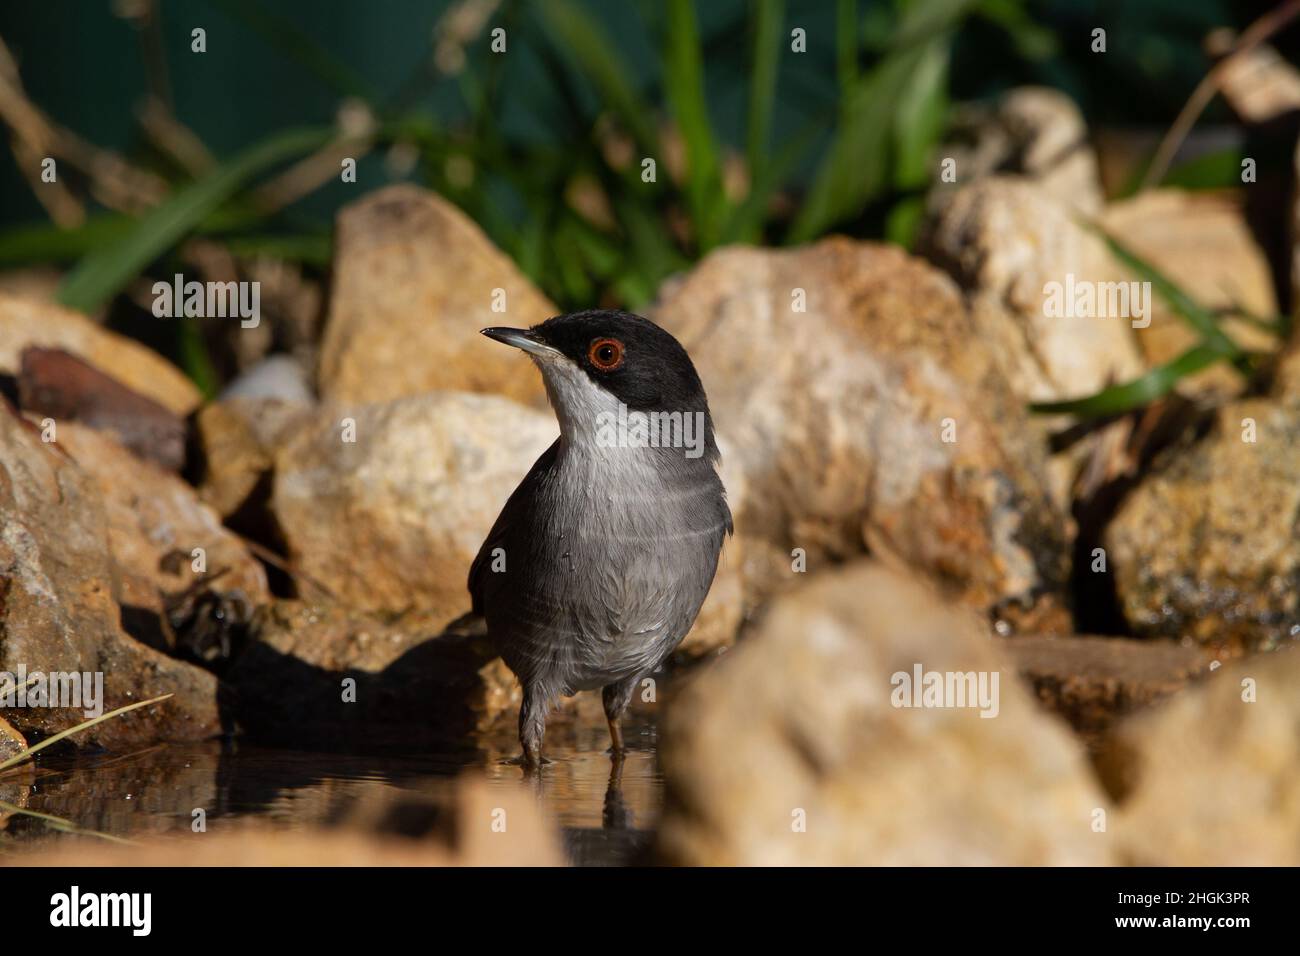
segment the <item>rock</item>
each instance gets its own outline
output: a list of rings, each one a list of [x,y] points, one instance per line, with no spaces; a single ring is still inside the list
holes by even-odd
[[[1211,309],[1241,308],[1251,315],[1268,318],[1279,312],[1268,258],[1256,244],[1237,200],[1220,195],[1168,189],[1151,191],[1107,207],[1100,221],[1104,228],[1191,296],[1198,304]],[[1158,296],[1152,295],[1153,316],[1150,326],[1137,332],[1146,361],[1153,366],[1172,360],[1199,341],[1199,335]],[[1219,399],[1240,393],[1244,380],[1225,364],[1220,363],[1180,382],[1179,392]],[[1277,349],[1277,338],[1240,317],[1225,317],[1220,326],[1240,346],[1257,352]]]
[[[288,403],[314,403],[314,398],[306,371],[298,360],[287,354],[274,354],[265,358],[230,382],[222,391],[219,400],[248,399],[252,400],[275,399]]]
[[[1166,451],[1120,507],[1105,533],[1106,550],[1123,612],[1131,628],[1140,635],[1189,638],[1228,653],[1276,647],[1300,635],[1300,600],[1295,583],[1300,580],[1300,540],[1294,523],[1300,510],[1300,407],[1263,398],[1229,404],[1218,411],[1201,440],[1188,439]],[[1253,421],[1257,441],[1245,441],[1249,420]]]
[[[251,605],[263,604],[270,598],[265,571],[239,538],[224,528],[217,513],[199,501],[194,489],[173,475],[138,459],[105,434],[67,422],[58,431],[59,445],[95,483],[105,506],[115,586],[114,596],[129,624],[137,615],[152,620],[139,622],[166,632],[156,620],[164,615],[166,595],[180,593],[205,576],[213,576],[211,587],[218,593],[237,593]],[[205,572],[194,572],[195,548],[202,548]]]
[[[321,355],[319,381],[322,398],[348,403],[385,401],[438,389],[496,393],[528,403],[541,404],[543,393],[540,378],[526,358],[484,342],[478,332],[483,327],[497,325],[530,326],[559,312],[463,213],[437,195],[409,185],[396,185],[371,194],[345,208],[338,216],[332,290]],[[497,290],[504,292],[504,311],[492,311]]]
[[[1109,637],[1076,636],[1055,638],[1023,637],[1008,639],[1003,646],[1042,704],[1068,720],[1075,730],[1088,735],[1101,735],[1119,718],[1168,697],[1208,671],[1208,659],[1202,651],[1170,641],[1137,640]]]
[[[721,659],[698,670],[666,708],[661,758],[667,790],[658,851],[667,862],[706,865],[1091,865],[1110,862],[1108,838],[1091,830],[1092,814],[1107,803],[1090,775],[1080,747],[1057,720],[1041,712],[1015,678],[976,614],[944,606],[930,587],[876,564],[860,564],[818,576],[773,603],[760,624]],[[928,671],[981,674],[999,674],[996,718],[984,719],[976,708],[907,708],[892,706],[900,673],[910,677],[918,665]]]
[[[414,839],[406,836],[414,808],[389,799],[396,829],[378,833],[365,832],[354,826],[295,829],[273,828],[260,824],[241,824],[216,832],[157,838],[126,846],[84,841],[62,848],[45,847],[0,857],[0,865],[75,867],[418,866],[562,866],[566,862],[555,824],[543,814],[537,799],[522,786],[487,782],[477,775],[467,774],[457,780],[445,806],[423,808],[433,828]],[[494,829],[493,821],[505,819],[506,829]]]
[[[1042,87],[1021,87],[1006,93],[993,108],[980,104],[962,104],[955,112],[953,128],[954,142],[946,143],[940,153],[955,160],[959,181],[966,184],[990,175],[1012,173],[1032,183],[1036,191],[1087,215],[1096,214],[1104,203],[1096,155],[1089,144],[1087,127],[1077,106],[1067,96],[1054,89]]]
[[[1108,786],[1120,799],[1111,826],[1124,863],[1142,866],[1300,866],[1300,652],[1292,651],[1260,656],[1226,668],[1156,708],[1125,721],[1115,732],[1111,746],[1098,762]]]
[[[28,747],[28,743],[20,733],[2,717],[0,717],[0,763],[15,756],[23,751]],[[12,677],[0,677],[0,694],[4,693],[6,688],[12,683]]]
[[[110,433],[136,456],[171,471],[179,471],[185,464],[186,425],[180,416],[123,385],[104,373],[67,352],[33,347],[23,351],[18,386],[21,410],[36,417],[49,417],[55,422],[77,422]]]
[[[156,652],[128,636],[120,626],[120,611],[113,599],[108,524],[95,481],[55,445],[43,444],[36,429],[0,402],[0,671],[103,673],[103,711],[164,694],[175,695],[169,700],[101,723],[74,738],[76,744],[96,743],[110,749],[140,746],[162,739],[197,739],[220,732],[213,675]],[[84,707],[16,707],[0,712],[20,733],[46,735],[84,722]]]
[[[272,506],[293,561],[305,574],[324,585],[339,600],[360,609],[402,610],[414,607],[470,609],[466,580],[470,564],[511,492],[559,432],[552,416],[498,397],[463,393],[431,393],[398,401],[354,407],[324,407],[296,428],[289,442],[276,452]],[[355,442],[344,441],[348,423],[355,422]]]
[[[276,451],[311,418],[315,406],[272,398],[254,398],[234,397],[213,402],[203,407],[194,421],[201,462],[198,468],[200,497],[227,520],[244,510],[257,511],[266,507],[270,492],[270,477]],[[264,520],[253,523],[265,525]]]
[[[80,314],[49,303],[0,293],[0,375],[18,375],[21,353],[28,347],[39,346],[70,352],[96,368],[107,371],[122,384],[181,416],[187,415],[201,403],[199,391],[181,372],[160,356],[134,341],[101,328]]]
[[[250,642],[225,678],[237,693],[235,712],[240,727],[258,741],[299,746],[305,741],[338,743],[350,741],[373,747],[415,748],[462,743],[520,704],[515,678],[490,649],[481,619],[454,620],[459,611],[424,610],[396,616],[369,615],[343,606],[281,601],[259,611],[254,620]],[[352,700],[345,700],[344,680],[356,682]]]
[[[1028,432],[1023,410],[1003,379],[950,280],[895,248],[832,238],[801,249],[773,251],[737,247],[714,252],[656,306],[655,316],[690,352],[707,390],[715,422],[747,484],[745,501],[733,509],[740,535],[769,543],[784,563],[768,562],[778,577],[745,585],[763,592],[791,580],[795,549],[802,549],[808,570],[866,550],[910,565],[954,586],[967,601],[1016,624],[1040,615],[1059,627],[1059,596],[1067,574],[1066,523],[1044,492],[1044,451]],[[807,314],[794,311],[799,295],[806,295]]]
[[[1145,365],[1133,339],[1132,316],[1048,316],[1048,284],[1075,281],[1109,282],[1121,279],[1101,239],[1081,226],[1077,211],[1032,181],[996,175],[949,192],[923,229],[920,250],[955,278],[975,302],[982,335],[989,341],[1017,395],[1026,401],[1057,401],[1081,397],[1142,374]]]

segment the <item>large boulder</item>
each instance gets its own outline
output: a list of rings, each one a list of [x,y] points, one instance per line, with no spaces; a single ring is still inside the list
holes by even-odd
[[[893,247],[831,239],[803,248],[779,251],[735,247],[713,253],[660,301],[653,316],[687,347],[703,380],[717,427],[746,483],[745,499],[735,510],[738,532],[746,537],[746,565],[763,566],[751,587],[761,591],[796,580],[796,572],[866,551],[900,561],[954,586],[967,601],[1013,623],[1040,615],[1054,620],[1067,570],[1067,523],[1044,491],[1044,450],[1027,430],[1024,411],[993,360],[954,284],[939,272]],[[767,542],[766,557],[750,541]]]
[[[1112,737],[1111,745],[1098,761],[1105,781],[1120,802],[1111,827],[1119,846],[1120,862],[1143,866],[1300,866],[1300,652],[1291,650],[1261,656],[1221,669],[1205,681],[1155,709],[1129,719]]]
[[[20,372],[22,351],[33,346],[65,350],[112,376],[124,385],[179,415],[187,415],[200,404],[199,391],[183,373],[154,352],[136,342],[102,328],[81,314],[52,304],[0,293],[0,375],[16,376]]]
[[[350,407],[324,406],[303,422],[275,455],[272,507],[295,565],[339,600],[357,608],[397,611],[413,607],[468,608],[467,578],[469,566],[511,492],[559,432],[553,417],[500,397],[440,391],[390,402]]]
[[[697,671],[668,706],[662,734],[666,800],[658,852],[671,862],[710,865],[1092,865],[1110,862],[1108,842],[1091,825],[1107,802],[1091,776],[1080,747],[1061,723],[1038,709],[976,614],[944,604],[930,587],[874,564],[861,564],[820,576],[773,602],[759,626],[721,659]],[[983,706],[903,707],[900,694],[919,666],[925,674],[966,675],[984,683]]]
[[[385,401],[433,390],[454,390],[495,393],[538,404],[544,396],[540,380],[531,365],[505,349],[483,342],[478,330],[493,325],[531,326],[559,312],[467,216],[436,194],[408,185],[396,185],[369,195],[345,208],[338,216],[330,305],[321,350],[319,381],[322,398],[347,403]]]
[[[159,695],[172,694],[171,699],[98,724],[74,739],[77,744],[96,743],[112,749],[138,746],[162,739],[197,739],[220,732],[215,678],[211,674],[152,650],[129,636],[121,627],[119,606],[114,601],[109,525],[95,479],[80,469],[56,443],[44,444],[38,430],[0,402],[0,671],[102,673],[104,711]],[[20,733],[46,735],[85,721],[84,707],[11,707],[0,712]]]

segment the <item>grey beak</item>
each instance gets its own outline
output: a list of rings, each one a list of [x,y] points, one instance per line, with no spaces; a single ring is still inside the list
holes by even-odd
[[[560,355],[559,351],[546,344],[536,337],[531,330],[502,327],[489,327],[481,330],[481,334],[498,341],[536,355]]]

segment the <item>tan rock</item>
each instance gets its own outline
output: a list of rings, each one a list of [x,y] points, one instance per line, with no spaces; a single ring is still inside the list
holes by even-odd
[[[926,227],[920,249],[949,272],[978,303],[981,331],[992,343],[1017,394],[1026,401],[1056,401],[1082,397],[1141,374],[1145,367],[1134,338],[1131,316],[1060,316],[1047,314],[1047,285],[1075,280],[1102,282],[1120,279],[1101,239],[1080,225],[1079,213],[1029,179],[993,176],[951,192]]]
[[[505,502],[538,457],[559,435],[553,416],[495,396],[443,392],[358,407],[322,407],[276,454],[272,506],[295,564],[308,575],[326,586],[337,599],[360,609],[469,608],[467,570]],[[344,442],[345,419],[355,422],[355,442]]]
[[[347,207],[338,215],[333,283],[321,354],[320,387],[322,398],[344,402],[387,401],[436,389],[495,393],[538,405],[544,397],[539,377],[524,358],[483,342],[478,330],[491,325],[531,326],[559,312],[468,217],[437,195],[405,184],[378,191]],[[493,311],[495,289],[505,292],[505,312]]]
[[[196,432],[203,459],[199,489],[200,497],[226,520],[246,506],[256,506],[257,493],[266,488],[276,451],[310,420],[315,406],[271,398],[231,398],[209,403],[196,416]]]
[[[35,428],[0,403],[0,637],[0,671],[103,673],[104,711],[170,692],[172,699],[104,722],[73,738],[76,744],[94,742],[111,749],[137,746],[161,739],[197,739],[219,732],[215,679],[211,674],[158,653],[131,638],[120,628],[120,609],[112,597],[109,524],[94,479],[78,468],[58,446],[44,444]],[[85,721],[84,708],[74,707],[17,707],[0,712],[20,733],[49,734]]]
[[[1095,865],[1111,860],[1107,836],[1092,831],[1093,812],[1107,803],[1092,779],[1079,746],[1059,722],[1039,710],[976,615],[944,605],[934,592],[913,579],[870,563],[820,575],[773,603],[759,625],[721,659],[701,669],[666,706],[662,757],[667,792],[658,852],[670,862],[711,865]],[[893,706],[900,672],[910,677],[918,664],[926,671],[999,674],[996,718],[982,718],[978,708],[906,708]]]
[[[78,356],[125,385],[180,415],[188,415],[201,402],[198,390],[183,373],[160,356],[140,344],[102,328],[77,312],[33,299],[0,293],[0,374],[16,375],[20,368],[20,358],[25,347],[34,346],[62,349]]]
[[[1240,308],[1253,315],[1270,319],[1279,311],[1267,257],[1253,239],[1238,201],[1226,196],[1169,189],[1144,192],[1133,199],[1109,205],[1100,220],[1103,227],[1191,296],[1197,303],[1211,309]],[[1152,295],[1153,315],[1149,328],[1138,330],[1140,344],[1148,364],[1157,365],[1169,361],[1199,342],[1199,335],[1158,296]],[[1242,378],[1222,362],[1179,383],[1182,393],[1221,397],[1239,394],[1243,384]],[[1276,338],[1241,318],[1225,318],[1221,327],[1239,345],[1250,350],[1269,351],[1278,348]]]
[[[24,737],[2,717],[0,717],[0,764],[25,750],[28,744]],[[0,677],[0,693],[4,693],[6,687],[12,683],[12,678]]]
[[[951,584],[973,604],[1014,619],[1026,609],[1052,608],[1066,577],[1066,523],[1044,492],[1042,447],[1027,432],[1023,409],[999,373],[956,289],[946,277],[896,248],[833,239],[800,249],[772,251],[735,247],[716,252],[673,288],[655,309],[655,318],[687,347],[703,380],[717,426],[747,484],[744,503],[734,509],[739,534],[767,542],[784,555],[784,566],[768,563],[781,577],[760,585],[760,591],[789,581],[794,548],[804,549],[808,571],[864,549],[906,563]],[[799,295],[806,295],[807,313],[793,311]],[[957,440],[943,441],[948,418]]]
[[[136,457],[106,434],[74,423],[63,423],[57,432],[59,445],[94,482],[104,503],[108,523],[110,552],[116,572],[115,598],[120,605],[162,615],[165,594],[181,592],[205,574],[224,573],[212,583],[218,592],[238,591],[254,606],[270,599],[265,571],[240,540],[222,525],[219,515],[200,501],[193,489],[178,477]],[[193,550],[201,547],[207,570],[202,575],[193,571]],[[182,552],[177,561],[163,561],[172,552]]]
[[[1121,799],[1111,824],[1123,863],[1147,866],[1300,866],[1300,653],[1290,650],[1253,658],[1222,670],[1152,711],[1140,713],[1123,724],[1100,764],[1109,786]]]
[[[1300,635],[1300,600],[1294,583],[1300,579],[1300,542],[1294,526],[1300,507],[1300,407],[1262,398],[1232,403],[1219,410],[1204,438],[1169,449],[1121,506],[1105,533],[1106,548],[1124,615],[1137,634],[1187,638],[1224,650],[1269,649]],[[1244,441],[1251,420],[1257,441]]]

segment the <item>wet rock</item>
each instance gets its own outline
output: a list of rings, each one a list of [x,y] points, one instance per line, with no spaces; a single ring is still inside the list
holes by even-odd
[[[22,411],[36,417],[48,417],[55,422],[79,422],[91,428],[108,432],[136,456],[171,471],[179,471],[185,464],[186,425],[180,416],[134,391],[68,352],[53,349],[29,348],[22,353],[18,389]]]
[[[387,403],[349,407],[324,407],[294,432],[276,454],[272,506],[294,562],[303,572],[326,587],[339,600],[358,608],[397,611],[413,607],[470,609],[466,581],[472,561],[507,498],[538,457],[555,439],[559,430],[552,416],[498,397],[463,393],[431,393]]]
[[[110,749],[137,746],[163,739],[198,739],[219,732],[215,680],[211,674],[151,650],[122,631],[119,606],[113,601],[109,526],[94,478],[81,470],[58,446],[42,443],[37,430],[0,403],[0,671],[103,673],[104,711],[170,692],[172,699],[104,722],[75,737],[75,744],[97,743]],[[24,735],[53,733],[85,721],[84,707],[14,707],[0,714]]]
[[[234,712],[239,725],[256,740],[297,746],[308,740],[335,745],[348,742],[374,747],[413,747],[460,744],[518,706],[520,696],[513,676],[490,648],[481,619],[457,619],[460,610],[422,610],[400,615],[369,615],[350,608],[282,600],[260,611],[254,621],[250,643],[225,678],[238,694]]]
[[[380,190],[345,208],[338,217],[330,307],[322,344],[319,381],[322,398],[344,402],[386,401],[437,389],[495,393],[540,405],[544,391],[532,364],[507,350],[485,346],[478,331],[492,325],[530,326],[559,312],[463,213],[437,195],[405,184]]]
[[[1110,282],[1126,278],[1118,273],[1101,239],[1080,224],[1079,213],[1059,198],[1028,179],[996,175],[948,192],[923,230],[919,250],[944,268],[972,296],[982,336],[988,339],[1016,393],[1025,401],[1058,401],[1089,395],[1111,384],[1137,377],[1145,367],[1134,341],[1131,316],[1048,314],[1049,288],[1058,283],[1064,296],[1067,282]]]
[[[227,520],[246,508],[259,512],[252,524],[266,526],[266,516],[261,513],[269,496],[269,481],[276,451],[310,420],[314,405],[271,398],[232,397],[207,404],[196,416],[195,429],[200,459],[198,484],[201,498]],[[267,532],[258,537],[265,538],[274,536]]]
[[[935,270],[891,247],[833,239],[783,252],[732,247],[715,253],[667,293],[654,315],[689,351],[708,391],[713,417],[747,483],[745,501],[734,510],[739,534],[769,543],[783,563],[765,562],[777,577],[746,586],[761,591],[789,582],[801,560],[809,570],[865,550],[902,561],[954,586],[968,602],[1012,620],[1054,617],[1066,571],[1066,523],[1044,492],[1044,452],[1026,428],[1023,409],[1000,375],[954,285]]]
[[[1228,404],[1217,412],[1204,437],[1169,449],[1121,506],[1105,533],[1106,550],[1123,612],[1132,629],[1140,635],[1189,638],[1229,653],[1276,647],[1300,635],[1300,539],[1295,524],[1300,505],[1300,408],[1266,398]],[[1247,441],[1253,426],[1256,442]]]
[[[1178,692],[1196,677],[1208,673],[1208,659],[1201,650],[1171,641],[1156,641],[1090,636],[1052,638],[1036,637],[1011,638],[1003,646],[1041,703],[1068,720],[1075,729],[1083,734],[1100,735],[1116,720]]]
[[[975,614],[943,605],[933,590],[908,577],[871,563],[824,574],[774,602],[758,626],[721,659],[698,671],[666,706],[662,755],[667,796],[658,852],[675,863],[735,865],[1015,865],[1104,864],[1111,858],[1105,835],[1091,831],[1092,812],[1106,805],[1077,744],[1061,724],[1038,709]],[[900,673],[911,677],[918,665],[926,672],[984,673],[988,691],[998,673],[997,717],[982,718],[978,707],[895,707]]]
[[[1238,201],[1225,196],[1168,189],[1148,191],[1132,199],[1108,206],[1100,220],[1104,228],[1191,296],[1198,304],[1214,310],[1239,308],[1254,316],[1272,318],[1278,310],[1272,275],[1266,254],[1255,243]],[[1199,335],[1158,296],[1152,295],[1152,324],[1136,333],[1146,361],[1152,365],[1168,362],[1199,342]],[[1244,380],[1222,362],[1182,381],[1179,389],[1183,394],[1222,397],[1240,393]],[[1244,349],[1262,351],[1277,349],[1277,338],[1240,317],[1225,317],[1221,328]]]
[[[189,414],[200,402],[199,392],[183,373],[151,350],[131,340],[101,328],[79,313],[51,304],[0,293],[0,375],[16,376],[20,368],[20,356],[27,347],[36,346],[63,350],[79,357],[91,365],[110,374],[122,384],[181,416]]]
[[[1121,802],[1111,824],[1123,863],[1147,866],[1300,866],[1300,653],[1290,650],[1278,654],[1259,656],[1221,670],[1161,706],[1123,722],[1099,763],[1107,785]]]
[[[1031,182],[1039,192],[1088,215],[1101,209],[1103,198],[1096,155],[1089,144],[1084,118],[1073,101],[1059,91],[1043,87],[1021,87],[1008,92],[992,107],[981,104],[961,105],[955,112],[951,141],[940,150],[942,156],[954,158],[959,181],[965,183],[996,174],[1014,174]]]
[[[239,538],[222,526],[219,515],[199,500],[194,490],[175,476],[138,459],[107,435],[68,422],[59,427],[58,444],[93,481],[104,504],[114,576],[114,596],[133,632],[144,638],[143,628],[153,628],[166,637],[166,628],[161,622],[166,606],[166,596],[184,591],[208,576],[216,593],[236,593],[253,606],[270,599],[265,571]]]
[[[0,764],[25,750],[28,744],[24,737],[2,717],[0,717]],[[0,678],[0,693],[4,693],[6,688],[11,682],[12,678]]]

